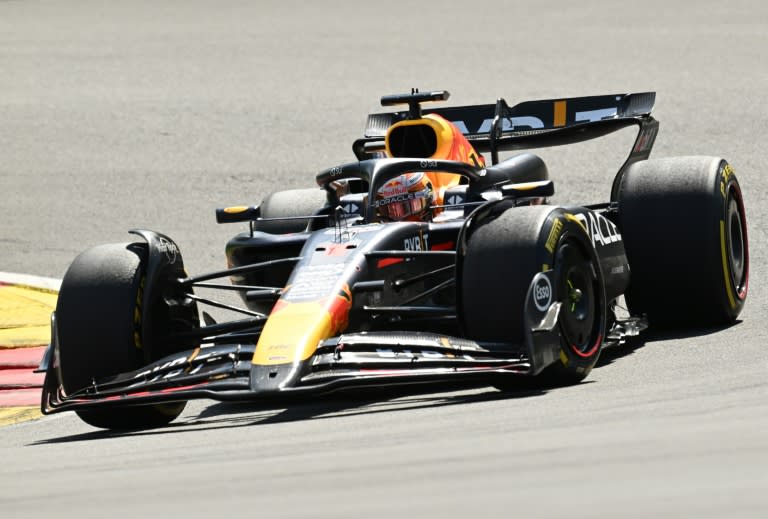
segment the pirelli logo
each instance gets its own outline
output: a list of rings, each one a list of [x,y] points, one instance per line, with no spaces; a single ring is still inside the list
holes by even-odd
[[[556,218],[553,223],[552,228],[550,232],[546,242],[545,247],[550,253],[554,253],[555,248],[559,237],[562,231],[563,227],[562,221],[558,218]]]

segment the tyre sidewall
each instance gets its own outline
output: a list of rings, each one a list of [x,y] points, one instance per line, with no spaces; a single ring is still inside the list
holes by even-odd
[[[56,307],[57,345],[59,379],[66,392],[72,392],[87,386],[97,379],[136,369],[143,361],[140,336],[141,330],[141,304],[146,247],[138,244],[112,244],[95,247],[81,254],[73,261],[63,279]]]
[[[619,196],[619,221],[632,274],[626,300],[633,315],[648,314],[652,326],[711,326],[733,322],[743,308],[747,293],[749,263],[746,216],[738,181],[728,161],[714,157],[676,157],[635,163],[624,176]],[[734,268],[729,252],[728,210],[731,200],[735,201],[741,222],[744,269],[743,283],[736,285],[733,277]]]
[[[743,199],[739,183],[730,164],[723,160],[720,164],[718,175],[719,190],[722,201],[719,224],[720,230],[720,246],[722,270],[724,283],[722,287],[727,302],[726,311],[729,319],[734,320],[742,310],[748,293],[749,266],[749,254],[746,215]],[[733,233],[729,229],[729,225],[738,226],[743,239],[741,260],[742,264],[741,276],[736,275],[736,262],[731,251],[730,241],[733,237]],[[738,216],[731,213],[731,202],[735,203]]]
[[[565,274],[561,258],[561,252],[565,246],[576,247],[581,255],[590,265],[590,278],[595,302],[594,317],[590,333],[590,339],[585,347],[578,347],[568,341],[563,329],[563,313],[568,302],[566,294],[558,293],[556,299],[562,303],[560,321],[561,349],[558,362],[549,368],[548,373],[555,383],[564,384],[578,382],[588,375],[598,360],[606,333],[607,305],[604,280],[597,251],[582,224],[569,213],[564,213],[566,224],[553,254],[553,263],[558,286]]]
[[[544,206],[512,207],[500,205],[495,208],[487,208],[468,220],[469,226],[459,239],[460,247],[458,257],[459,314],[465,335],[473,339],[493,341],[509,341],[522,344],[526,337],[524,307],[530,284],[537,273],[559,268],[556,260],[558,251],[566,243],[577,246],[587,260],[594,266],[595,295],[598,299],[595,345],[586,349],[588,355],[576,350],[561,340],[561,352],[558,364],[553,370],[558,383],[569,383],[583,379],[597,362],[605,333],[606,311],[604,282],[597,254],[584,226],[575,216],[558,207]],[[520,231],[518,225],[526,228],[521,235],[505,244],[505,230],[512,233]],[[480,250],[473,248],[473,239],[486,245]],[[562,294],[555,294],[555,300],[562,300]]]

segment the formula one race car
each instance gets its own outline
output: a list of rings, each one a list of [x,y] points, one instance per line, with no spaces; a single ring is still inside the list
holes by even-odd
[[[407,110],[370,115],[364,136],[352,144],[357,161],[323,170],[315,176],[318,188],[282,191],[267,196],[259,206],[217,209],[218,222],[248,222],[249,228],[226,243],[227,270],[192,276],[186,274],[179,248],[169,237],[147,230],[131,230],[141,241],[95,247],[80,254],[66,272],[52,323],[52,341],[41,367],[46,373],[42,402],[44,414],[73,409],[86,423],[105,428],[139,428],[165,425],[179,415],[188,399],[253,400],[302,396],[361,386],[463,381],[508,389],[527,376],[556,385],[573,384],[587,376],[605,346],[621,344],[650,325],[699,327],[733,323],[746,302],[749,266],[746,217],[741,191],[732,167],[720,157],[686,157],[648,160],[659,126],[650,114],[656,97],[653,92],[525,102],[510,108],[503,99],[488,105],[422,109],[422,102],[447,100],[448,91],[410,93],[382,97],[383,106],[406,104]],[[499,152],[569,144],[597,137],[631,126],[640,129],[630,153],[614,179],[609,201],[580,207],[547,205],[555,190],[541,157],[523,152],[500,161]],[[234,305],[198,295],[194,289],[237,291],[244,304]],[[236,310],[238,319],[215,321],[202,305]]]

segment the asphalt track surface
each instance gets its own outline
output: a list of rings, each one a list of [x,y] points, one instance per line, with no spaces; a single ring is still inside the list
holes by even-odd
[[[450,89],[453,104],[490,102],[503,95],[510,103],[527,99],[655,90],[661,130],[653,155],[723,155],[731,161],[742,184],[748,212],[751,253],[750,295],[740,323],[724,330],[648,336],[640,345],[604,356],[600,367],[580,386],[506,396],[490,389],[336,398],[283,409],[195,402],[167,429],[120,435],[101,433],[67,413],[0,429],[0,504],[3,517],[208,516],[212,513],[272,517],[464,517],[468,515],[763,517],[768,507],[768,354],[765,346],[768,162],[764,153],[768,116],[768,64],[768,4],[760,1],[410,2],[187,1],[100,2],[62,1],[0,1],[0,270],[61,278],[76,253],[97,243],[127,241],[126,229],[143,226],[165,232],[179,243],[191,273],[222,267],[224,241],[239,228],[214,224],[214,207],[255,202],[276,187],[308,187],[319,168],[352,160],[350,145],[381,95],[417,87]],[[556,202],[596,202],[608,199],[610,180],[632,138],[620,135],[607,139],[607,146],[589,143],[544,154],[558,190]],[[668,295],[686,303],[685,287],[673,287]]]

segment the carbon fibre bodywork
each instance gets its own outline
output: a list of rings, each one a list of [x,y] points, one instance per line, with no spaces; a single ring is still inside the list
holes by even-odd
[[[401,384],[458,379],[487,383],[508,374],[535,375],[559,358],[560,337],[556,324],[559,302],[538,310],[532,291],[538,280],[533,278],[526,304],[527,331],[525,344],[491,343],[463,338],[453,282],[457,248],[468,221],[463,219],[439,223],[400,222],[384,225],[336,226],[316,231],[279,236],[256,232],[239,234],[226,246],[234,285],[254,287],[283,282],[280,300],[291,304],[326,297],[350,301],[345,329],[356,331],[321,340],[306,358],[279,344],[261,344],[271,352],[258,364],[254,363],[257,342],[268,318],[257,314],[246,320],[242,330],[229,332],[215,323],[196,332],[195,338],[209,343],[150,362],[138,370],[97,381],[77,393],[64,394],[54,353],[47,368],[43,407],[47,413],[96,405],[161,402],[195,398],[248,400],[318,393],[371,384]],[[572,208],[572,213],[606,243],[596,248],[606,274],[608,294],[620,295],[629,278],[625,259],[620,241],[607,241],[616,235],[615,226],[598,213],[582,208]],[[169,239],[144,230],[139,234],[150,239],[149,271],[168,269],[170,261],[181,261],[178,249]],[[280,257],[293,267],[287,279],[269,269],[250,270],[253,265],[275,262]],[[255,289],[240,292],[246,305],[257,309],[268,291]],[[557,217],[542,232],[543,242],[557,227]],[[51,351],[56,351],[57,340],[54,334]],[[177,291],[186,284],[177,280]]]
[[[508,108],[505,103],[431,111],[446,119],[429,120],[431,127],[444,128],[459,142],[446,157],[382,157],[383,149],[392,154],[379,129],[415,119],[403,113],[373,115],[366,136],[353,145],[359,161],[323,170],[315,178],[327,201],[312,214],[294,216],[308,221],[304,231],[277,234],[259,231],[256,225],[263,217],[258,206],[230,208],[217,211],[219,222],[249,222],[250,229],[233,237],[225,247],[229,269],[195,276],[185,274],[180,249],[169,237],[148,230],[132,231],[144,239],[148,251],[140,312],[161,300],[171,318],[198,313],[197,305],[210,305],[238,311],[243,318],[219,323],[203,312],[202,324],[157,335],[149,314],[137,319],[137,330],[145,347],[143,361],[137,369],[95,379],[86,387],[66,390],[62,383],[57,323],[53,318],[51,345],[41,369],[46,372],[42,404],[43,412],[168,402],[200,398],[224,400],[256,400],[317,394],[350,387],[461,380],[489,383],[514,375],[536,375],[562,359],[559,317],[567,298],[555,281],[556,272],[543,260],[541,270],[526,283],[522,341],[477,340],[467,334],[462,311],[462,267],[468,237],[497,213],[542,203],[555,192],[545,165],[536,155],[526,154],[498,163],[497,151],[574,142],[636,124],[640,130],[633,151],[618,176],[632,163],[648,157],[658,124],[650,117],[652,93],[537,102]],[[642,317],[616,314],[614,304],[628,288],[630,275],[614,204],[610,202],[586,207],[547,207],[534,245],[544,258],[552,257],[555,244],[569,234],[594,255],[609,317],[608,327],[600,330],[594,351],[637,334],[647,325]],[[444,189],[432,221],[381,222],[370,199],[385,182],[413,171],[462,177]],[[238,308],[196,295],[193,288],[236,290],[245,306]],[[472,154],[491,152],[491,166]],[[231,286],[211,281],[229,277]],[[553,124],[535,124],[549,117]]]

